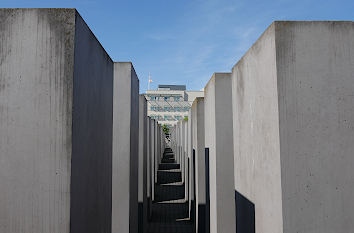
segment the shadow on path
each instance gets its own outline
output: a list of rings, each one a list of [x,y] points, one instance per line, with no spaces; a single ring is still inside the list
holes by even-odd
[[[159,165],[157,180],[157,184],[155,184],[155,200],[152,206],[152,217],[150,223],[149,221],[148,233],[193,233],[193,222],[188,219],[188,202],[185,202],[185,186],[182,182],[182,176],[179,164],[176,163],[174,156],[170,148],[166,148],[161,162]]]

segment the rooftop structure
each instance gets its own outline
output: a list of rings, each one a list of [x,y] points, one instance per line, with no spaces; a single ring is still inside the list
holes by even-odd
[[[186,85],[158,85],[158,90],[186,90]]]

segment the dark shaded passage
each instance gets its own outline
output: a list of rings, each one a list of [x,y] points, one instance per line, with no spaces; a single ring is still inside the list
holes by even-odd
[[[157,184],[155,184],[155,200],[152,206],[152,217],[149,226],[148,233],[193,233],[193,222],[189,219],[188,212],[188,202],[185,201],[185,185],[182,181],[182,174],[180,169],[180,165],[176,163],[174,155],[170,148],[166,148],[161,162],[159,165],[157,180]]]

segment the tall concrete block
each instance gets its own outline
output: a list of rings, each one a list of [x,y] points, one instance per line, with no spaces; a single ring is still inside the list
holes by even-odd
[[[184,167],[183,150],[183,143],[182,143],[184,139],[183,136],[183,132],[182,121],[179,121],[177,124],[178,138],[177,138],[179,157],[179,161],[181,169],[182,178],[182,182],[184,182]]]
[[[179,131],[178,122],[177,122],[173,129],[173,134],[174,138],[171,138],[171,142],[174,144],[175,150],[175,154],[176,162],[178,163],[180,162],[179,153],[179,147],[178,143],[179,135]]]
[[[171,127],[169,131],[170,135],[170,142],[171,148],[174,153],[174,157],[176,160],[177,162],[176,149],[175,145],[176,133],[176,129],[175,127],[177,126],[172,126],[174,127]]]
[[[209,152],[209,165],[210,209],[210,233],[226,233],[235,232],[235,216],[234,181],[233,134],[232,109],[232,98],[231,73],[215,73],[207,84],[205,88],[204,111],[205,109],[205,146]]]
[[[176,126],[177,126],[177,140],[178,154],[178,158],[182,172],[182,179],[184,179],[183,173],[183,169],[182,154],[182,143],[181,143],[183,138],[182,135],[182,126],[181,128],[182,121],[179,121]]]
[[[178,136],[178,132],[177,128],[178,122],[176,125],[175,124],[171,130],[172,131],[171,138],[171,143],[173,148],[172,148],[174,153],[174,157],[175,157],[177,163],[179,163],[178,149],[177,142]]]
[[[161,152],[160,155],[160,162],[163,156],[164,151],[166,147],[166,142],[165,140],[166,136],[163,130],[163,128],[164,127],[160,126],[160,149],[161,147],[160,152]]]
[[[174,151],[174,156],[176,160],[177,164],[179,162],[178,159],[178,154],[176,142],[177,140],[177,124],[175,125],[170,129],[171,133],[170,139],[172,147],[173,153]]]
[[[188,136],[187,147],[189,163],[189,215],[190,218],[194,223],[195,219],[195,158],[192,147],[193,141],[192,134],[192,130],[193,124],[192,119],[191,110],[189,110],[188,115],[188,133],[187,131]]]
[[[118,62],[114,64],[114,94],[113,109],[113,161],[112,165],[113,169],[112,186],[112,233],[121,233],[127,232],[134,233],[138,232],[138,180],[139,126],[139,82],[133,66],[130,62]]]
[[[163,126],[161,125],[159,125],[159,137],[160,141],[159,139],[160,143],[160,156],[159,158],[160,162],[163,156],[164,150],[163,151],[164,147],[164,140],[165,136],[164,138]]]
[[[206,212],[205,183],[205,142],[204,127],[205,129],[204,120],[204,97],[197,97],[193,103],[191,109],[192,133],[192,142],[193,154],[195,158],[195,174],[195,208],[196,214],[195,220],[196,226],[195,231],[198,233],[204,233],[206,228],[206,220],[205,216]]]
[[[183,120],[182,126],[183,128],[183,150],[184,164],[183,168],[184,172],[185,192],[185,200],[189,202],[189,166],[188,147],[188,120]]]
[[[151,119],[150,122],[150,146],[151,144],[150,153],[150,165],[151,171],[150,169],[151,175],[151,200],[154,201],[155,183],[155,156],[156,152],[155,141],[155,126],[156,124],[154,119]]]
[[[151,121],[152,121],[150,117],[147,117],[147,175],[146,173],[147,179],[147,193],[148,213],[148,218],[150,221],[152,214],[152,183],[153,185],[152,178],[152,168],[151,164],[152,156],[151,157],[152,151],[152,147],[151,142],[152,144],[151,133]]]
[[[353,211],[354,205],[353,198],[354,158],[353,154],[354,148],[354,110],[353,106],[354,72],[354,22],[274,22],[263,34],[240,61],[233,67],[233,93],[234,125],[235,178],[237,222],[243,229],[266,233],[289,233],[302,232],[311,233],[320,232],[327,233],[334,232],[341,233],[354,231]],[[248,225],[253,223],[256,229],[248,229],[243,223]]]
[[[158,130],[158,126],[159,126],[157,121],[155,119],[154,124],[154,184],[158,183],[157,182],[157,177],[158,163],[159,145]]]
[[[173,132],[172,136],[174,137],[172,138],[171,139],[171,143],[173,143],[175,157],[178,164],[179,162],[178,149],[177,142],[178,136],[177,123],[173,128],[172,132]]]
[[[111,232],[111,187],[112,137],[113,63],[109,57],[75,9],[0,9],[0,169],[0,232],[14,233],[51,232],[55,233],[84,232]]]
[[[157,184],[157,173],[159,161],[160,147],[160,134],[159,136],[160,130],[160,126],[157,121],[156,124],[156,131],[155,129],[156,143],[155,145],[156,149],[156,153],[155,157],[156,155],[155,164],[155,181]]]
[[[147,114],[147,102],[144,95],[140,95],[139,98],[139,174],[138,178],[139,188],[138,196],[139,212],[139,233],[145,233],[147,229],[147,202],[148,204],[147,195],[147,119],[148,121]]]
[[[163,144],[162,146],[162,127],[159,123],[158,125],[157,131],[158,141],[158,156],[157,171],[158,169],[158,165],[160,162],[162,158],[162,152],[163,154],[162,148]]]

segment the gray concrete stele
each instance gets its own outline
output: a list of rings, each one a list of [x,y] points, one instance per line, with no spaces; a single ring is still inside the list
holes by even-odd
[[[354,155],[354,104],[354,22],[307,21],[307,22],[276,21],[271,25],[233,68],[233,107],[236,207],[237,230],[261,233],[287,233],[300,232],[343,233],[354,232],[353,210],[354,206]]]
[[[192,133],[192,141],[193,155],[195,163],[195,208],[194,206],[196,212],[195,215],[196,228],[195,229],[197,233],[204,233],[206,228],[206,209],[205,176],[205,138],[204,131],[205,127],[204,122],[204,97],[197,97],[193,103],[191,109]]]
[[[110,232],[111,225],[112,155],[113,78],[113,63],[85,22],[75,9],[0,9],[0,126],[0,231],[8,233],[48,232],[55,233],[84,232],[90,233],[103,232]]]
[[[114,65],[114,81],[113,122],[113,133],[112,186],[112,233],[123,232],[138,233],[138,176],[139,144],[139,82],[133,66],[130,62],[116,62]]]
[[[206,165],[208,174],[206,178],[206,196],[207,210],[210,210],[210,219],[206,219],[207,223],[210,221],[210,233],[226,233],[235,232],[235,220],[234,191],[234,169],[233,146],[233,133],[232,110],[232,96],[231,73],[214,73],[205,88],[204,107],[205,115],[205,131]]]

